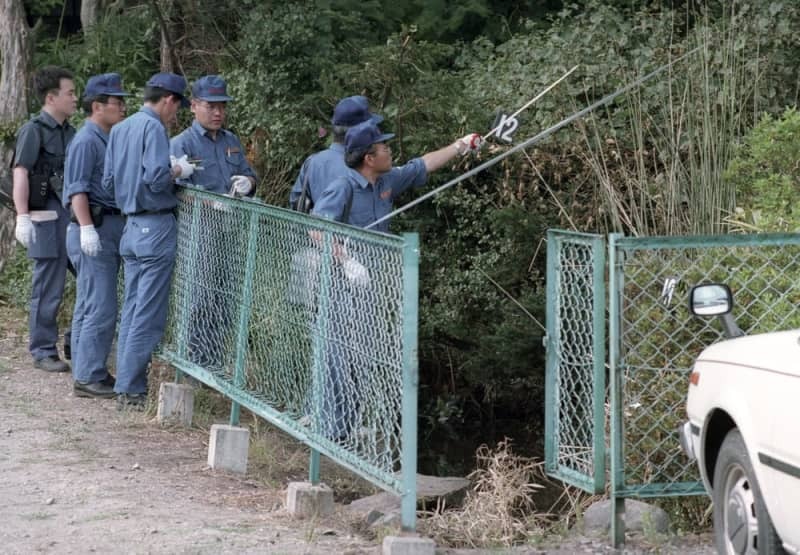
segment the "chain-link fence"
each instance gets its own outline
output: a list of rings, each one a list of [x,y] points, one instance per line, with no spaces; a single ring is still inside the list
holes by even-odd
[[[550,230],[547,237],[547,346],[545,419],[546,453],[545,460],[548,473],[562,480],[594,493],[602,491],[605,486],[605,439],[604,428],[605,396],[605,241],[599,236]]]
[[[367,231],[246,200],[239,200],[186,188],[178,208],[178,251],[170,304],[170,319],[160,355],[184,372],[225,393],[235,402],[232,420],[238,420],[239,403],[308,444],[317,453],[323,454],[381,486],[402,495],[412,510],[403,512],[403,526],[414,528],[417,374],[416,355],[418,246],[415,234],[399,237]],[[319,472],[312,457],[311,481]]]
[[[689,374],[694,361],[702,349],[724,337],[718,320],[695,318],[688,309],[688,293],[693,285],[712,282],[729,284],[734,296],[734,316],[745,333],[759,333],[800,327],[800,280],[796,274],[800,257],[800,234],[761,234],[682,237],[634,238],[610,235],[608,254],[609,403],[610,487],[618,517],[624,497],[653,497],[704,494],[696,466],[681,452],[678,429],[686,417],[685,408]],[[606,419],[591,419],[587,407],[595,406],[604,382],[589,370],[588,356],[598,357],[606,338],[590,331],[598,329],[598,312],[589,309],[603,291],[604,258],[596,254],[597,242],[604,242],[603,236],[552,232],[548,237],[548,390],[548,409],[555,423],[546,429],[547,460],[550,473],[592,492],[606,482],[603,465],[588,463],[594,437],[589,433]],[[611,530],[616,545],[622,540],[621,519],[614,518]],[[580,480],[570,479],[575,474],[565,469],[578,471]],[[588,455],[581,460],[572,450]]]
[[[612,447],[621,472],[616,473],[611,487],[616,494],[622,496],[660,496],[704,493],[695,464],[684,456],[679,445],[678,427],[686,418],[685,407],[689,376],[693,362],[701,350],[722,338],[722,329],[717,320],[694,318],[688,309],[688,293],[693,284],[716,282],[729,284],[734,295],[734,315],[740,327],[748,334],[800,327],[800,282],[796,274],[800,257],[800,234],[776,235],[733,235],[708,237],[628,238],[612,236],[610,246],[616,260],[611,279],[617,303],[612,303],[611,319],[618,321],[619,333],[611,335],[611,341],[618,341],[618,355],[612,363],[619,378],[618,395],[612,404],[612,411],[619,415],[619,426],[613,426]]]

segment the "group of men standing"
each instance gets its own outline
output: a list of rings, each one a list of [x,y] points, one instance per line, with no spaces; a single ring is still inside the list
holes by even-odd
[[[17,216],[15,236],[26,248],[34,264],[30,309],[30,351],[36,367],[49,372],[70,372],[70,366],[59,358],[57,318],[68,265],[76,270],[77,289],[71,336],[65,336],[73,361],[74,393],[79,396],[117,399],[118,407],[143,408],[147,393],[147,367],[166,326],[169,289],[177,246],[176,206],[176,180],[219,192],[252,193],[256,176],[244,157],[242,145],[235,136],[222,128],[227,101],[226,84],[220,77],[212,75],[199,78],[192,88],[191,104],[185,95],[186,79],[174,73],[156,73],[145,85],[142,109],[126,119],[125,93],[119,74],[109,73],[89,77],[81,102],[87,118],[77,134],[68,120],[79,104],[71,72],[51,65],[36,72],[33,85],[42,102],[42,111],[23,126],[18,133],[13,167],[13,193]],[[124,261],[125,287],[117,341],[116,378],[108,372],[108,358],[116,329],[118,271]],[[191,106],[195,119],[191,127],[169,141],[167,126],[176,121],[178,109]],[[43,172],[47,175],[46,202],[32,207],[33,184]]]
[[[174,73],[156,73],[145,85],[142,109],[126,119],[125,93],[119,73],[90,76],[81,99],[86,119],[77,134],[68,121],[79,103],[72,74],[64,69],[48,65],[34,75],[34,87],[42,102],[41,111],[18,131],[13,170],[13,194],[17,215],[15,234],[34,262],[30,309],[30,351],[36,367],[49,372],[70,372],[70,366],[59,358],[57,318],[68,266],[76,271],[77,291],[70,338],[65,334],[65,354],[71,350],[75,395],[117,399],[118,407],[143,408],[147,393],[147,370],[153,351],[165,331],[169,290],[177,246],[176,183],[195,186],[218,193],[253,195],[257,178],[236,135],[223,128],[229,100],[224,79],[212,74],[198,79],[192,87],[191,104],[185,95],[186,79]],[[395,136],[379,130],[383,117],[371,113],[365,96],[342,98],[333,111],[333,145],[307,158],[289,196],[292,208],[363,228],[389,214],[394,199],[405,190],[425,184],[428,175],[457,156],[480,148],[480,137],[474,133],[395,168],[387,142]],[[109,373],[107,365],[116,326],[118,273],[121,262],[124,266],[124,295],[117,341],[116,378]],[[194,116],[191,126],[170,140],[167,127],[176,121],[177,110],[190,106]],[[33,204],[33,194],[44,194],[44,204]],[[388,221],[376,225],[378,231],[388,231]],[[46,189],[36,188],[45,174]]]

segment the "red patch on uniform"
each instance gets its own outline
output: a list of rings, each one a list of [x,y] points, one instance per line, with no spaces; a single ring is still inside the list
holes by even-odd
[[[387,189],[380,194],[380,198],[383,200],[387,200],[391,198],[392,191],[391,189]]]

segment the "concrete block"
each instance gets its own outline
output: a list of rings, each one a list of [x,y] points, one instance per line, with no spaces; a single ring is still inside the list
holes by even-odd
[[[325,516],[331,515],[334,510],[333,493],[331,489],[324,484],[313,485],[308,482],[291,482],[288,487],[287,496],[287,507],[290,514],[298,518]]]
[[[247,468],[249,441],[249,429],[216,424],[211,427],[208,455],[208,464],[211,468],[227,470],[244,474]]]
[[[157,419],[159,423],[170,423],[174,422],[187,427],[191,426],[193,414],[194,389],[188,385],[172,383],[161,383],[159,391],[158,407],[157,412]]]
[[[384,538],[382,546],[382,555],[435,555],[435,544],[433,540],[415,535],[410,535],[406,536],[388,536]]]

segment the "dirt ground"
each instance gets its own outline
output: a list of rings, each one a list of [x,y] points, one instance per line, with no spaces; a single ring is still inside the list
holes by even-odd
[[[285,510],[285,484],[265,479],[257,465],[245,477],[208,469],[206,462],[208,434],[204,429],[161,428],[150,412],[118,412],[114,401],[75,398],[70,374],[50,374],[33,368],[25,346],[25,333],[22,315],[0,306],[0,523],[0,552],[9,554],[48,553],[187,553],[346,554],[380,554],[380,537],[358,532],[359,527],[341,516],[344,511],[327,520],[293,520]],[[713,553],[710,538],[704,534],[657,545],[633,538],[625,553]],[[573,538],[531,547],[512,549],[510,553],[614,553],[603,541]],[[282,470],[282,477],[297,471],[300,480],[306,461],[300,458]],[[440,550],[441,554],[500,553],[504,551]]]

